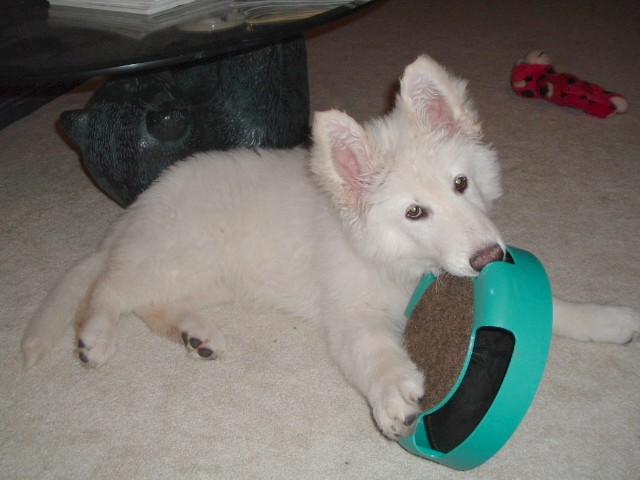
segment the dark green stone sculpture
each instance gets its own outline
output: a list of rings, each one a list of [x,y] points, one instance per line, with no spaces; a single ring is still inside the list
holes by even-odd
[[[212,149],[225,150],[240,147],[290,148],[305,141],[309,127],[309,100],[305,46],[302,36],[273,45],[221,58],[217,61],[118,78],[107,82],[96,91],[86,109],[62,112],[61,119],[62,127],[81,151],[86,169],[101,189],[122,206],[127,206],[158,177],[165,168],[193,153]]]

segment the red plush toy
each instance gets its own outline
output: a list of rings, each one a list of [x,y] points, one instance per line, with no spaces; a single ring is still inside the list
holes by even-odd
[[[589,114],[602,118],[606,118],[616,113],[625,113],[628,108],[628,103],[624,96],[607,90],[597,85],[584,81],[573,75],[565,73],[557,73],[547,54],[537,49],[528,53],[524,60],[520,60],[514,65],[511,75],[511,85],[516,94],[526,98],[542,98],[558,105],[571,107],[580,109]]]

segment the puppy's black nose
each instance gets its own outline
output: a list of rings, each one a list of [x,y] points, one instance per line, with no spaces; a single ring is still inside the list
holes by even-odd
[[[494,244],[479,251],[474,254],[470,259],[470,265],[475,271],[479,272],[487,265],[495,261],[500,261],[504,259],[504,252],[498,244]]]

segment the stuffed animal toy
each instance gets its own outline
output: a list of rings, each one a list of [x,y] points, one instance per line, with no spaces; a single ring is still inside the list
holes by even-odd
[[[517,62],[514,66],[511,73],[511,85],[515,93],[526,98],[542,98],[558,105],[580,109],[589,114],[603,119],[617,113],[625,113],[628,109],[628,103],[625,97],[617,93],[609,91],[598,85],[590,83],[568,73],[558,73],[552,64],[550,58],[546,53],[539,50],[535,50],[528,53],[524,59]]]

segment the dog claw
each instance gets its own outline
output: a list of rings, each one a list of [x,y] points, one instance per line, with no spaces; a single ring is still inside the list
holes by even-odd
[[[410,415],[404,419],[403,424],[406,426],[411,426],[415,421],[417,417],[416,415]]]

